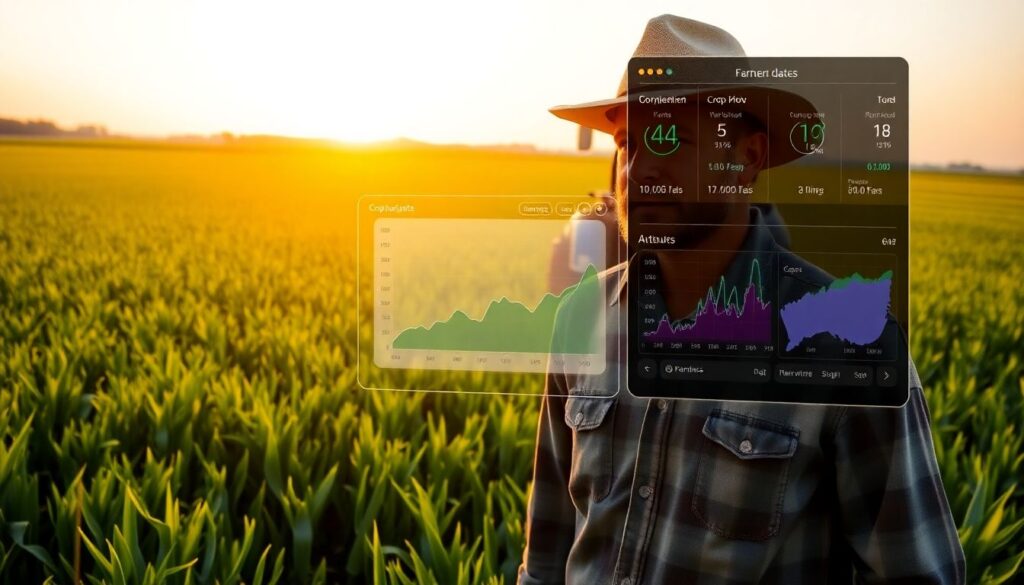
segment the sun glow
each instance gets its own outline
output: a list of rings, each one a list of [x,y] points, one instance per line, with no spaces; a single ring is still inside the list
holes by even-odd
[[[0,117],[52,119],[62,125],[103,124],[116,134],[159,135],[234,133],[318,137],[350,142],[369,142],[404,137],[427,142],[480,144],[527,143],[550,148],[573,149],[576,129],[547,113],[550,106],[611,97],[647,19],[668,9],[723,27],[739,39],[749,55],[829,55],[904,56],[910,63],[912,162],[969,161],[1015,167],[1022,165],[1024,113],[1013,101],[1024,87],[1020,77],[1007,76],[1024,57],[1024,43],[1003,41],[1017,38],[1014,25],[1024,17],[1024,2],[995,0],[990,10],[979,11],[967,1],[951,2],[940,11],[922,11],[914,4],[877,0],[810,11],[797,0],[739,0],[728,15],[711,4],[667,7],[661,0],[601,1],[584,5],[527,0],[508,7],[470,0],[383,3],[356,0],[267,2],[171,0],[132,3],[123,0],[0,2]],[[990,112],[999,112],[999,126],[1012,131],[990,133]],[[807,30],[828,42],[807,43]],[[596,148],[610,149],[612,143],[600,136]]]

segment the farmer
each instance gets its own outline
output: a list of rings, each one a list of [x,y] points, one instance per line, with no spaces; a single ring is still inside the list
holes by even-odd
[[[527,544],[519,574],[520,585],[556,583],[634,585],[641,583],[716,584],[775,583],[789,585],[837,583],[964,584],[965,562],[936,462],[928,414],[916,372],[911,365],[909,402],[901,408],[881,408],[639,399],[623,391],[610,398],[578,395],[568,377],[551,370],[541,409],[526,533]],[[634,56],[743,56],[743,49],[730,34],[713,26],[666,14],[649,21]],[[722,216],[699,222],[713,228],[680,234],[691,248],[728,249],[755,254],[778,248],[760,210],[741,203],[709,211]],[[615,99],[551,109],[557,116],[614,135],[617,147],[616,211],[621,226],[626,226],[627,197],[633,197],[626,177],[642,171],[626,158],[625,78]],[[751,125],[736,142],[745,171],[737,179],[749,185],[766,165],[766,131]],[[621,265],[607,281],[609,315],[623,307],[625,269]],[[758,451],[781,435],[799,437],[791,451]],[[735,443],[707,432],[708,428],[731,429],[747,440]],[[686,215],[686,207],[655,212]],[[732,223],[729,230],[713,229],[716,223]],[[706,426],[712,418],[719,427]]]

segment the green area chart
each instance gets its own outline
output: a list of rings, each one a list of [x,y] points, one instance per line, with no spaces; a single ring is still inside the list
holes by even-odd
[[[590,265],[578,281],[558,294],[547,293],[532,310],[525,304],[505,298],[491,302],[480,319],[474,319],[457,309],[449,318],[427,327],[421,326],[405,329],[395,337],[391,348],[402,350],[440,350],[539,353],[592,354],[600,348],[592,324],[602,307],[599,280],[596,268]],[[555,348],[552,344],[556,322],[560,333]]]

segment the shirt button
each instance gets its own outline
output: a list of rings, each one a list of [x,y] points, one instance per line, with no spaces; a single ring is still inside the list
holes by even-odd
[[[657,406],[658,410],[663,412],[667,409],[668,405],[667,400],[663,399],[659,399],[657,402]]]
[[[653,489],[646,485],[644,485],[639,488],[638,492],[641,498],[646,499],[650,497],[653,493]]]
[[[745,454],[748,454],[752,452],[753,448],[751,441],[746,439],[740,443],[739,448],[740,451]]]
[[[574,423],[575,425],[579,425],[582,421],[584,416],[582,412],[577,412],[574,418]]]

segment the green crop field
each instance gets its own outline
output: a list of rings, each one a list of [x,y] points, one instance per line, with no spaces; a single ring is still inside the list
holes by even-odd
[[[200,583],[346,582],[359,583],[511,583],[521,554],[538,400],[529,396],[437,395],[359,391],[355,385],[356,338],[355,300],[354,197],[364,193],[581,193],[606,186],[609,163],[598,158],[440,148],[347,150],[308,146],[172,146],[154,143],[11,142],[0,144],[0,583]],[[926,387],[939,461],[968,561],[969,582],[992,584],[1017,580],[1024,547],[1024,178],[917,173],[912,176],[912,353]]]

